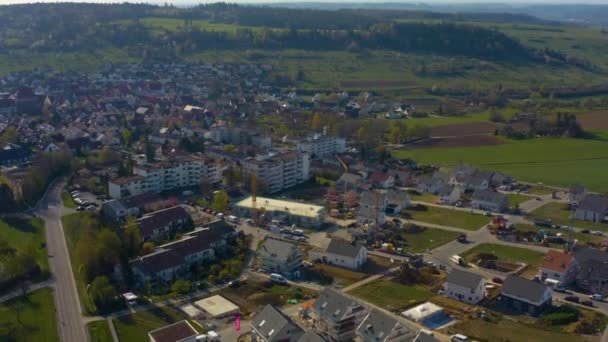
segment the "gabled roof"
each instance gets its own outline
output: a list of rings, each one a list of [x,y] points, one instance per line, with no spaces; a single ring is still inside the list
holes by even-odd
[[[481,281],[483,281],[483,277],[476,274],[464,271],[457,269],[453,269],[449,274],[447,278],[447,282],[451,284],[455,284],[464,287],[468,289],[476,289]]]
[[[476,190],[473,196],[473,200],[474,200],[493,203],[499,203],[507,199],[507,196],[501,193],[493,191],[487,190]]]
[[[325,252],[329,253],[339,255],[351,258],[355,258],[359,254],[360,250],[365,247],[359,245],[355,246],[347,241],[340,239],[331,239],[331,240]]]
[[[408,201],[410,198],[409,194],[406,191],[393,189],[390,189],[386,191],[386,195],[388,199],[389,203],[402,203]]]
[[[325,342],[325,340],[313,331],[311,330],[309,330],[296,341],[299,342]]]
[[[502,287],[501,294],[504,295],[511,296],[523,299],[533,303],[540,303],[542,300],[545,293],[549,287],[546,285],[530,280],[513,275],[509,275],[504,282]]]
[[[365,309],[358,302],[335,290],[330,288],[325,288],[319,293],[319,297],[315,301],[312,308],[323,320],[331,320],[329,321],[339,322],[351,316],[356,312],[358,312]]]
[[[565,272],[570,266],[575,259],[572,255],[557,251],[551,249],[545,256],[543,261],[542,268],[548,269],[557,272]]]
[[[292,321],[288,316],[284,314],[278,309],[271,305],[266,305],[266,307],[252,319],[251,324],[252,328],[254,329],[268,341],[275,341],[276,336],[280,336],[282,331],[289,329],[295,329],[289,332],[289,337],[295,337],[303,332],[296,323]]]
[[[395,333],[395,337],[390,340],[395,341],[411,342],[415,338],[416,333],[403,325],[393,318],[377,310],[374,310],[370,312],[357,329],[357,334],[367,341],[386,341],[391,334]]]
[[[190,215],[182,206],[176,206],[171,208],[165,209],[151,213],[141,218],[137,222],[139,228],[143,236],[149,236],[154,234],[154,230],[159,229],[172,224],[180,220],[187,220],[192,219]]]
[[[593,194],[588,194],[583,198],[579,204],[578,209],[596,212],[602,212],[608,210],[608,197],[603,195]]]

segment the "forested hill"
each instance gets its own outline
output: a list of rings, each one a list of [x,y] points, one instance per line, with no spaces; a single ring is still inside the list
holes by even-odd
[[[584,61],[574,60],[558,51],[533,49],[492,28],[455,22],[449,23],[431,19],[443,18],[442,14],[432,15],[426,12],[345,10],[337,11],[241,6],[220,3],[184,9],[168,6],[156,6],[140,4],[91,4],[53,3],[9,6],[0,6],[0,52],[16,49],[51,52],[90,51],[101,48],[135,48],[146,52],[146,58],[175,58],[174,51],[181,53],[194,53],[209,49],[300,49],[329,51],[338,50],[359,51],[367,49],[381,49],[402,52],[420,52],[430,54],[463,56],[484,59],[523,62],[566,63],[589,69],[593,67]],[[165,18],[179,21],[180,25],[173,28],[147,26],[140,21],[145,18]],[[200,24],[200,22],[225,25],[223,31]],[[409,21],[416,18],[425,20]]]

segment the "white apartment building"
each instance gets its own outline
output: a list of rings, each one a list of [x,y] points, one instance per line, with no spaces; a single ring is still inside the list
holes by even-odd
[[[136,195],[147,192],[159,192],[176,189],[196,186],[200,184],[202,180],[207,179],[211,182],[215,182],[218,176],[221,181],[221,172],[218,172],[217,167],[214,163],[209,169],[205,159],[197,157],[186,157],[175,161],[148,163],[141,165],[134,166],[133,170],[134,176],[130,177],[122,177],[108,181],[108,188],[110,197],[115,198],[119,198]]]
[[[298,150],[302,152],[306,152],[317,157],[323,157],[330,156],[337,153],[343,153],[346,148],[346,140],[338,137],[332,136],[315,134],[315,135],[306,138],[296,143]]]
[[[299,184],[309,179],[309,167],[310,169],[309,155],[305,153],[293,152],[278,154],[272,153],[268,155],[260,156],[242,161],[243,170],[246,175],[255,174],[258,180],[258,184],[269,193],[273,193]]]

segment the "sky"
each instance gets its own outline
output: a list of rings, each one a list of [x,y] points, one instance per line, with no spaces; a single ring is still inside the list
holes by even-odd
[[[349,3],[354,3],[358,2],[367,3],[381,2],[408,3],[438,3],[442,4],[455,3],[481,3],[485,4],[492,3],[513,4],[511,3],[524,4],[540,3],[547,4],[608,4],[608,0],[331,0],[327,1],[315,0],[297,0],[293,2],[321,2],[338,3],[342,2]],[[103,3],[114,2],[125,2],[125,0],[63,0],[59,1],[53,0],[0,0],[0,4],[30,3],[33,2],[93,2]],[[234,3],[261,3],[284,2],[289,2],[292,0],[224,0],[225,2]],[[174,0],[165,2],[177,5],[185,3],[201,3],[218,2],[215,0],[210,1],[208,0],[198,1],[194,0]],[[132,0],[127,2],[137,2],[160,3],[164,3],[164,0]]]

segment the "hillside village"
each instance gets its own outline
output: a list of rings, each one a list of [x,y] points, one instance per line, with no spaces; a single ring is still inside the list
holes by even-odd
[[[569,342],[584,336],[598,340],[608,319],[608,254],[606,245],[608,197],[576,183],[567,189],[523,181],[503,172],[462,163],[449,168],[392,158],[383,132],[374,132],[374,127],[356,129],[361,138],[353,138],[349,122],[365,116],[406,123],[417,106],[368,93],[303,94],[271,85],[272,64],[106,64],[96,73],[36,71],[12,73],[0,80],[1,208],[6,215],[29,209],[48,222],[56,222],[67,238],[69,273],[83,309],[95,323],[111,313],[108,329],[121,340],[183,341],[233,341],[498,341],[497,335],[511,330],[551,339],[558,330]],[[393,145],[430,137],[426,127],[400,131],[397,123],[389,133],[398,136]],[[155,309],[172,318],[146,326],[142,317]],[[2,285],[8,288],[29,280],[34,274],[4,276]]]

